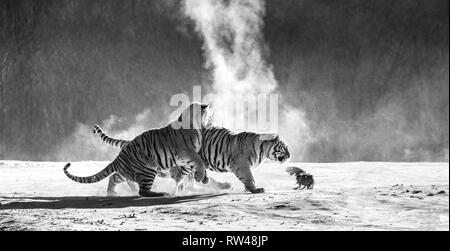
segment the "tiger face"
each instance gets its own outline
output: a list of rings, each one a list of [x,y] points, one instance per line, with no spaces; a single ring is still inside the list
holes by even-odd
[[[187,107],[182,113],[179,117],[177,122],[178,122],[175,129],[179,129],[180,126],[183,129],[198,129],[205,128],[209,127],[212,123],[211,114],[209,104],[200,103],[194,102]]]
[[[203,128],[209,128],[213,126],[213,118],[211,109],[209,104],[202,104],[201,113],[202,111],[202,124]]]
[[[282,164],[290,158],[290,153],[286,144],[286,143],[277,136],[274,140],[271,141],[272,145],[268,154],[269,159],[273,161],[278,162]]]

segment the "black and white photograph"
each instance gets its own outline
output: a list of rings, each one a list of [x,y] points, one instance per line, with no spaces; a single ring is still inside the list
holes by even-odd
[[[263,247],[273,240],[269,232],[296,231],[449,231],[449,0],[0,0],[0,231],[178,231],[183,236],[172,241],[172,245],[195,247],[242,246]],[[230,233],[226,238],[215,238],[212,232]],[[211,233],[209,238],[198,238],[198,232]]]

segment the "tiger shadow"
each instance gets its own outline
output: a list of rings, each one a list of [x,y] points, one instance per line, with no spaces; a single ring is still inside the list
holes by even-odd
[[[57,197],[0,197],[0,211],[4,210],[21,209],[115,209],[133,207],[148,207],[166,205],[178,204],[209,199],[226,195],[225,193],[221,194],[210,194],[175,197],[146,198],[134,196],[134,197]]]

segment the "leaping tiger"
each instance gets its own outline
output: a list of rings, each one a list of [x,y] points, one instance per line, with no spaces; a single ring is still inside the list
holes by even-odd
[[[247,132],[236,134],[225,128],[212,127],[207,129],[203,130],[202,144],[200,155],[205,164],[207,169],[219,172],[233,172],[244,185],[246,189],[252,193],[263,193],[265,189],[256,187],[251,168],[256,167],[267,159],[281,163],[283,163],[290,158],[288,147],[282,139],[277,135],[260,134]],[[128,144],[128,141],[119,139],[112,138],[105,134],[97,124],[94,128],[94,133],[98,134],[105,143],[115,146],[124,146]],[[171,169],[171,176],[178,182],[185,176],[190,174],[183,171],[183,167]]]
[[[104,169],[97,174],[87,177],[78,177],[68,173],[69,163],[63,168],[66,176],[75,181],[81,183],[95,183],[113,174],[110,179],[108,187],[108,196],[114,195],[114,189],[117,184],[126,181],[131,185],[133,181],[139,184],[139,195],[145,197],[156,197],[165,196],[165,193],[159,193],[151,191],[154,179],[159,169],[166,170],[179,166],[182,166],[191,173],[195,169],[195,180],[198,182],[203,181],[206,175],[205,165],[199,154],[202,140],[202,130],[209,126],[210,121],[209,104],[192,103],[188,108],[183,111],[178,120],[174,121],[164,128],[150,130],[141,134],[133,140],[121,145],[121,150],[117,158]]]

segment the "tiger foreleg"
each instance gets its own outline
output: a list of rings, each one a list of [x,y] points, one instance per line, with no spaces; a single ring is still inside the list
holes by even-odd
[[[238,166],[233,168],[233,166],[232,165],[232,169],[235,174],[239,180],[243,183],[247,191],[248,191],[255,194],[260,193],[264,193],[264,189],[262,188],[258,188],[256,187],[254,178],[249,166]]]
[[[193,170],[195,171],[195,179],[197,182],[201,182],[205,181],[207,183],[208,179],[205,180],[206,172],[205,164],[204,163],[200,157],[196,152],[189,150],[183,150],[179,152],[178,157],[176,163],[179,166],[187,166]]]

